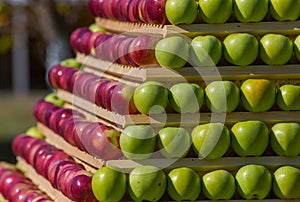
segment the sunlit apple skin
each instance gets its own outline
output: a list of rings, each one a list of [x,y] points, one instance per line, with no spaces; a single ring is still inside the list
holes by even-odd
[[[291,123],[278,123],[272,126],[270,136],[270,143],[273,150],[277,155],[284,156],[299,156],[300,154],[300,146],[299,148],[300,140],[300,125],[297,123],[289,122]]]
[[[299,35],[295,38],[294,43],[294,54],[297,60],[300,62],[300,35]]]
[[[140,113],[145,114],[159,114],[164,112],[168,102],[169,91],[168,90],[163,84],[159,82],[150,81],[144,83],[140,85],[134,90],[133,101],[136,107]]]
[[[237,107],[240,101],[240,91],[236,84],[231,81],[213,81],[206,86],[205,91],[205,102],[209,109],[213,112],[230,112],[234,111]]]
[[[183,113],[194,113],[199,112],[199,111],[202,106],[204,102],[204,94],[203,90],[200,86],[196,84],[184,83],[180,83],[173,85],[170,89],[170,96],[169,100],[172,107],[176,112]]]
[[[287,0],[283,1],[281,0],[270,0],[270,8],[269,8],[271,16],[276,20],[281,21],[293,21],[298,19],[300,15],[300,1],[298,0]]]
[[[199,4],[200,16],[203,21],[207,23],[225,23],[229,18],[231,16],[233,4],[232,0],[199,0]]]
[[[228,35],[224,40],[223,43],[223,51],[225,59],[230,63],[234,65],[242,66],[246,66],[251,64],[257,59],[259,52],[259,44],[257,40],[252,34],[244,33],[236,33]]]
[[[170,23],[177,25],[178,24],[189,24],[193,23],[196,19],[197,15],[197,6],[195,1],[191,0],[167,0],[166,3],[165,7],[166,15]]]
[[[296,110],[300,110],[300,86],[287,84],[280,87],[277,93],[277,104],[280,109],[286,111]]]
[[[234,196],[236,188],[235,183],[235,179],[233,175],[229,172],[226,170],[217,170],[206,173],[203,177],[202,180],[202,186],[203,192],[206,197],[211,200],[228,200],[232,198]]]
[[[190,50],[191,59],[194,66],[200,66],[198,67],[205,66],[216,66],[219,62],[221,58],[222,54],[222,44],[220,40],[216,37],[212,35],[207,35],[205,36],[198,36],[194,38],[193,39],[191,43]]]
[[[190,46],[186,39],[180,36],[172,36],[159,40],[155,47],[155,53],[156,59],[161,66],[164,67],[176,69],[177,68],[182,68],[186,64],[189,54],[189,48]]]
[[[231,140],[232,146],[234,150],[238,155],[243,157],[248,156],[259,156],[263,154],[267,147],[269,143],[269,131],[267,126],[263,122],[259,121],[241,121],[243,122],[239,122],[235,123],[231,129]]]
[[[249,79],[245,81],[244,81],[240,89],[241,91],[241,101],[244,107],[247,111],[254,112],[263,112],[267,111],[273,106],[276,101],[276,88],[274,82],[269,80],[263,79]]]
[[[121,201],[126,191],[127,187],[127,178],[125,173],[121,170],[119,168],[107,166],[108,167],[103,167],[96,171],[93,176],[92,179],[92,189],[94,194],[98,201]]]
[[[239,21],[244,23],[255,22],[259,22],[263,20],[267,14],[269,7],[269,1],[267,0],[254,0],[250,1],[244,0],[233,0],[233,9],[234,15],[237,19]]]
[[[179,167],[181,168],[176,168],[170,171],[167,177],[167,190],[168,194],[173,200],[178,201],[194,201],[199,197],[201,190],[201,180],[199,176],[193,169],[185,167]]]
[[[269,65],[283,65],[289,62],[293,54],[293,42],[286,36],[279,34],[266,34],[261,38],[260,43],[260,52],[259,50],[261,60],[265,63]]]
[[[159,168],[152,166],[140,166],[135,168],[130,172],[128,182],[128,190],[129,194],[134,201],[159,201],[165,192],[167,184],[166,181],[166,176],[164,172]]]
[[[283,199],[300,199],[300,169],[292,166],[283,166],[279,168],[274,172],[273,181],[273,191],[278,198]]]
[[[129,126],[126,128],[124,130],[121,134],[120,139],[120,147],[125,157],[129,159],[137,160],[146,159],[150,157],[153,153],[155,148],[156,142],[156,135],[154,131],[150,126],[144,125],[132,125],[134,126]]]
[[[184,128],[170,127],[165,127],[159,131],[158,138],[158,144],[160,151],[164,157],[169,158],[182,158],[186,156],[189,151],[191,144],[191,139],[190,135]]]
[[[225,154],[229,147],[230,143],[230,133],[228,129],[224,124],[220,123],[210,123],[208,124],[203,124],[195,127],[191,133],[192,137],[193,148],[195,152],[199,157],[199,158],[210,159],[217,159],[221,157]]]

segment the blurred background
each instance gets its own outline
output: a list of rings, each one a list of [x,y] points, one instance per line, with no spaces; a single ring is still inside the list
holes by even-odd
[[[0,161],[15,162],[15,158],[11,150],[11,142],[15,136],[24,132],[30,127],[36,124],[32,111],[35,103],[53,90],[47,84],[45,78],[48,69],[55,64],[59,63],[61,60],[75,56],[70,47],[69,42],[69,37],[73,30],[81,26],[86,26],[93,23],[94,19],[89,12],[87,6],[87,0],[0,0]]]

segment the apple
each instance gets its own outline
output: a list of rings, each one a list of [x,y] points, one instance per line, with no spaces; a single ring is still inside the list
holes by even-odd
[[[169,195],[173,200],[178,201],[194,201],[199,197],[201,190],[201,181],[199,176],[193,169],[186,167],[180,167],[174,169],[170,171],[167,177],[167,191]]]
[[[243,0],[233,0],[233,9],[234,15],[238,21],[245,23],[254,22],[259,22],[263,20],[267,14],[268,13],[269,5],[269,0]]]
[[[272,182],[272,177],[269,171],[266,167],[261,165],[250,164],[242,167],[238,170],[235,177],[237,186],[237,189],[239,193],[243,198],[248,200],[257,199],[261,200],[267,197],[271,190]]]
[[[291,123],[278,123],[272,126],[270,136],[270,143],[273,150],[277,155],[284,156],[299,156],[300,152],[300,146],[299,148],[300,140],[300,125],[297,123],[289,122]]]
[[[288,111],[295,110],[300,110],[300,101],[299,103],[300,97],[300,86],[292,85],[289,84],[281,86],[277,92],[277,103],[278,107],[282,110]]]
[[[212,35],[208,35],[204,36],[198,36],[194,38],[193,39],[191,43],[190,50],[191,59],[194,66],[216,66],[219,62],[221,58],[222,54],[222,44],[220,40],[216,37]]]
[[[176,112],[183,113],[194,113],[199,112],[199,111],[203,104],[204,100],[204,93],[201,87],[198,85],[194,83],[190,84],[191,83],[180,83],[173,85],[170,89],[170,103],[172,107]]]
[[[232,198],[234,196],[236,188],[235,183],[235,179],[231,173],[226,170],[216,170],[207,173],[203,175],[202,180],[202,186],[203,192],[206,197],[207,198],[211,200],[228,200]]]
[[[229,35],[224,39],[223,44],[223,51],[225,59],[230,63],[234,65],[242,66],[246,66],[251,64],[257,59],[259,52],[259,45],[257,40],[252,34],[244,33],[234,33]]]
[[[283,65],[289,62],[293,54],[293,42],[286,36],[279,34],[266,34],[261,38],[260,43],[260,57],[263,62],[269,65]]]
[[[300,169],[293,166],[283,166],[279,168],[274,172],[273,183],[273,191],[278,198],[283,199],[300,199]]]
[[[33,137],[43,139],[45,138],[43,134],[38,130],[37,126],[33,126],[29,128],[25,131],[25,134]]]
[[[230,112],[234,111],[237,107],[240,101],[240,91],[236,84],[231,81],[213,81],[206,86],[205,91],[205,101],[208,108],[213,112]]]
[[[89,25],[89,27],[88,27],[91,32],[97,32],[106,33],[106,29],[102,27],[95,23],[91,23],[93,24]]]
[[[147,0],[146,2],[146,6],[149,19],[147,21],[148,23],[155,24],[161,24],[159,25],[169,24],[168,18],[167,18],[165,9],[167,0]]]
[[[94,194],[98,201],[120,201],[123,197],[126,191],[127,185],[127,181],[125,173],[120,170],[119,168],[107,166],[108,167],[103,167],[96,171],[93,176],[92,179],[92,189]]]
[[[128,5],[127,9],[129,10],[125,12],[129,13],[128,14],[128,20],[131,22],[140,22],[139,16],[138,13],[138,3],[141,1],[139,0],[131,0]]]
[[[160,114],[164,112],[168,102],[169,91],[168,90],[162,83],[153,81],[148,81],[138,86],[134,91],[133,97],[133,101],[136,107],[140,113],[145,114]]]
[[[138,166],[131,171],[129,175],[128,186],[128,190],[129,194],[134,201],[159,201],[160,199],[163,195],[166,189],[166,175],[161,169],[154,166]]]
[[[259,156],[263,154],[267,147],[269,143],[269,132],[268,128],[264,122],[255,120],[252,120],[248,121],[243,121],[235,123],[231,129],[231,136],[232,146],[234,150],[238,155],[243,157],[248,156]]]
[[[172,36],[165,38],[158,41],[155,47],[155,55],[158,62],[162,67],[173,68],[173,69],[178,68],[182,68],[186,63],[189,56],[189,49],[190,45],[187,41],[186,39],[181,36]],[[196,1],[191,0],[194,2]]]
[[[58,97],[56,92],[52,92],[54,93],[50,93],[44,97],[44,100],[53,104],[59,107],[61,107],[65,104],[65,100],[62,99]]]
[[[299,10],[300,5],[300,1],[298,0],[283,0],[285,1],[279,0],[270,0],[270,13],[272,17],[276,20],[281,21],[293,21],[298,19],[300,15],[300,8]]]
[[[297,60],[300,62],[300,35],[299,35],[295,38],[294,43],[294,54]]]
[[[166,15],[170,23],[175,24],[173,25],[182,24],[191,24],[196,20],[197,14],[198,14],[196,1],[192,0],[167,0],[166,2],[165,9]]]
[[[192,145],[195,152],[198,156],[199,158],[210,159],[216,159],[221,157],[225,154],[229,147],[230,143],[230,133],[228,129],[224,124],[220,123],[207,123],[209,124],[204,124],[196,126],[192,131],[191,135],[192,137]]]
[[[161,153],[164,157],[169,158],[182,158],[186,156],[189,151],[191,144],[191,139],[190,135],[184,128],[170,127],[166,127],[162,129],[161,129],[158,134],[158,145]]]
[[[241,91],[241,101],[244,107],[247,111],[254,112],[264,112],[269,110],[274,104],[276,100],[276,87],[273,81],[268,80],[264,79],[248,79],[243,82],[240,89]]]
[[[62,60],[60,63],[60,65],[66,67],[79,68],[81,67],[81,63],[80,63],[74,58],[69,58]]]
[[[207,23],[225,23],[230,17],[232,13],[232,10],[233,4],[232,0],[199,0],[199,6],[200,16],[203,21]]]
[[[150,126],[146,125],[133,125],[125,128],[121,134],[120,139],[120,147],[125,157],[129,159],[137,160],[146,159],[150,157],[153,153],[156,145],[156,134],[152,128]]]

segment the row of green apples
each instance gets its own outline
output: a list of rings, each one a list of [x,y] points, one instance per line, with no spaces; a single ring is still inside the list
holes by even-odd
[[[104,167],[100,169],[93,175],[92,182],[92,187],[94,194],[99,201],[122,201],[127,190],[130,197],[135,201],[170,201],[170,199],[176,201],[194,201],[198,199],[225,200],[244,198],[248,200],[253,199],[263,199],[267,198],[278,199],[300,199],[300,169],[293,166],[282,166],[273,171],[261,165],[251,164],[238,168],[237,172],[230,172],[224,169],[215,170],[204,173],[198,173],[192,169],[187,167],[183,167],[175,168],[168,172],[165,172],[159,168],[154,166],[141,166],[137,167],[130,172],[128,176],[120,169],[113,167]]]
[[[264,154],[269,146],[278,156],[299,156],[300,152],[300,128],[299,123],[291,122],[276,123],[269,128],[264,122],[256,120],[249,120],[237,122],[231,127],[227,126],[220,122],[201,124],[193,128],[190,133],[185,129],[181,127],[166,127],[161,129],[156,133],[150,125],[134,125],[126,127],[120,136],[119,144],[124,156],[129,159],[136,160],[151,158],[159,158],[161,154],[164,158],[175,159],[183,158],[187,156],[195,156],[191,152],[191,147],[199,159],[218,159],[225,155],[230,156],[239,156],[243,157],[250,156],[260,156]],[[235,154],[229,151],[230,146],[234,150]]]

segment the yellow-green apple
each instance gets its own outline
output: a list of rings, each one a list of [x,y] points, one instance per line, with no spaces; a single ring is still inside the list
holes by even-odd
[[[182,158],[186,156],[189,151],[191,144],[191,139],[190,135],[184,128],[172,127],[166,127],[162,129],[161,129],[158,134],[158,145],[161,153],[164,157],[169,158]]]
[[[267,168],[265,166],[252,164],[248,164],[240,168],[237,172],[235,178],[236,179],[237,189],[240,195],[245,199],[249,200],[253,199],[257,199],[261,200],[267,197],[271,190],[272,182],[272,178],[271,174]]]
[[[208,108],[213,112],[231,112],[235,110],[239,103],[240,99],[240,91],[236,84],[231,81],[213,81],[206,86],[205,91],[205,101]]]
[[[173,85],[170,89],[170,103],[172,107],[176,112],[183,113],[194,113],[199,112],[199,111],[203,104],[204,100],[204,93],[201,87],[198,85],[194,83],[190,84],[191,83],[180,83]]]
[[[254,22],[259,22],[263,20],[267,14],[268,13],[269,5],[269,0],[234,0],[233,3],[233,9],[234,15],[238,21],[245,23]]]
[[[276,101],[276,87],[273,81],[265,79],[248,79],[242,83],[242,85],[240,89],[241,91],[241,101],[244,107],[247,111],[254,112],[263,112],[267,111],[273,106]]]
[[[232,10],[233,4],[232,0],[199,0],[199,4],[200,16],[203,21],[207,23],[225,23],[230,17],[232,13]]]
[[[166,107],[168,103],[169,92],[168,90],[162,83],[153,81],[148,81],[138,86],[134,91],[133,97],[133,101],[136,107],[140,113],[145,114],[159,114],[164,112]]]
[[[61,65],[65,67],[81,68],[79,67],[81,67],[81,63],[80,63],[74,58],[68,58],[63,60],[60,62],[60,66]]]
[[[300,153],[300,146],[299,148],[300,140],[300,125],[297,123],[290,122],[288,123],[278,123],[272,126],[270,136],[270,143],[273,150],[277,155],[284,156],[298,156]]]
[[[120,147],[125,157],[129,159],[138,160],[149,158],[153,153],[155,148],[156,142],[156,134],[152,128],[150,126],[146,125],[133,125],[125,128],[120,137]]]
[[[294,54],[298,61],[300,62],[300,35],[299,35],[295,38],[294,43]]]
[[[293,54],[293,43],[288,37],[281,34],[266,34],[261,38],[259,51],[261,60],[265,63],[269,65],[283,65],[289,62]]]
[[[186,39],[181,36],[172,36],[159,40],[155,47],[155,55],[158,62],[161,66],[171,68],[182,68],[186,63],[189,56],[189,49],[190,45]]]
[[[44,139],[44,135],[38,130],[37,126],[33,126],[29,128],[25,131],[25,134],[30,136],[42,139]]]
[[[280,199],[300,199],[300,169],[296,167],[292,166],[283,166],[279,168],[274,172],[273,181],[273,186],[272,186],[274,194]]]
[[[222,54],[222,44],[220,40],[216,37],[212,35],[208,35],[204,36],[198,36],[194,38],[193,39],[191,43],[190,50],[191,59],[194,66],[216,66],[219,62],[221,58]]]
[[[177,25],[178,24],[190,24],[194,22],[196,18],[198,13],[196,1],[192,0],[167,0],[166,2],[165,9],[166,15],[170,23]]]
[[[53,92],[54,93],[50,93],[44,97],[44,100],[53,104],[57,106],[61,107],[65,104],[65,100],[62,99],[57,96],[57,93]]]
[[[106,33],[106,29],[103,27],[102,27],[95,23],[92,24],[88,26],[90,27],[88,27],[91,32],[97,32]]]
[[[123,197],[126,191],[127,187],[127,179],[126,175],[121,169],[116,167],[107,166],[99,169],[93,174],[92,179],[92,189],[94,194],[98,201],[120,201]]]
[[[128,190],[129,194],[134,201],[159,201],[163,195],[166,189],[166,176],[164,172],[159,168],[154,166],[140,166],[135,168],[131,171],[129,175],[128,186]]]
[[[173,200],[178,201],[194,201],[198,198],[201,191],[201,180],[199,176],[193,169],[186,167],[180,167],[174,169],[170,171],[167,177],[167,190],[168,194]]]
[[[209,124],[204,124],[196,126],[193,130],[191,134],[192,136],[192,145],[195,152],[198,156],[199,158],[210,159],[216,159],[221,157],[225,154],[229,147],[230,143],[230,132],[226,126],[222,123],[207,123]]]
[[[298,19],[300,15],[300,0],[270,0],[270,8],[269,8],[271,16],[276,20],[281,21],[293,21]]]
[[[269,132],[268,128],[264,122],[256,120],[252,120],[248,121],[243,121],[235,123],[231,129],[231,140],[232,146],[234,150],[238,155],[243,157],[248,156],[259,156],[263,154],[267,147],[269,143]]]
[[[230,63],[234,65],[242,66],[246,66],[251,64],[257,59],[259,52],[259,45],[257,40],[252,34],[246,33],[236,33],[228,35],[224,40],[223,43],[223,53],[226,60]]]
[[[234,176],[232,174],[226,170],[216,170],[206,173],[202,178],[202,186],[203,192],[206,197],[211,200],[228,200],[232,198],[234,194],[236,189]]]
[[[288,111],[293,110],[300,110],[300,86],[288,84],[280,87],[277,93],[277,103],[278,107],[282,110]]]

